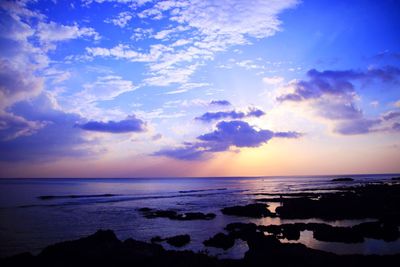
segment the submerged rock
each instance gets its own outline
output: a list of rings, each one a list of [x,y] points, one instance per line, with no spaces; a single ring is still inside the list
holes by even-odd
[[[268,217],[273,217],[276,215],[267,209],[268,205],[260,203],[255,203],[257,204],[250,204],[243,206],[238,206],[228,207],[224,208],[221,210],[223,214],[230,215],[258,218],[270,216]]]
[[[209,213],[205,214],[200,212],[188,212],[190,213],[185,213],[178,218],[178,220],[210,220],[215,218],[217,216],[213,213]]]
[[[167,218],[173,220],[178,220],[182,221],[191,220],[210,220],[215,218],[217,216],[213,213],[207,213],[207,214],[199,212],[191,212],[180,214],[173,210],[157,210],[149,208],[140,208],[139,211],[143,213],[144,217],[149,218]]]
[[[181,247],[189,243],[191,239],[189,235],[185,234],[183,235],[179,235],[171,237],[163,238],[159,237],[161,236],[156,236],[152,238],[151,239],[151,243],[157,243],[165,241],[169,244],[176,247]]]
[[[203,244],[206,246],[221,248],[225,250],[229,249],[230,248],[234,245],[235,241],[235,239],[233,236],[224,234],[225,233],[219,233],[209,239],[204,241]]]

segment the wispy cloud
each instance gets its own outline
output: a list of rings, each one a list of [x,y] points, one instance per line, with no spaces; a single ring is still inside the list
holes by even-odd
[[[207,61],[213,59],[216,53],[224,51],[233,46],[249,44],[251,38],[265,38],[273,35],[280,30],[280,21],[277,16],[284,10],[296,6],[298,1],[294,0],[272,1],[253,0],[244,2],[240,0],[225,2],[206,0],[197,0],[189,2],[176,0],[155,2],[136,15],[143,20],[155,20],[166,19],[173,25],[147,36],[161,41],[159,43],[150,45],[147,54],[121,44],[113,48],[95,47],[88,47],[87,52],[93,56],[112,57],[130,60],[136,62],[147,62],[151,76],[145,80],[150,85],[165,86],[175,83],[186,83],[195,71]],[[243,62],[243,66],[252,68],[254,64]],[[137,32],[139,38],[146,36],[141,31]],[[167,47],[163,42],[171,42]],[[174,37],[174,33],[179,33],[178,37]]]
[[[229,101],[225,100],[213,100],[209,103],[212,105],[228,106],[232,105],[231,104]]]

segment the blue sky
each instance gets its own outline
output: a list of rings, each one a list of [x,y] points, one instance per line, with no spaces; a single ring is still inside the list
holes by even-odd
[[[168,0],[162,1],[138,0],[25,1],[1,1],[0,6],[0,86],[0,177],[90,177],[269,175],[387,172],[400,172],[400,97],[399,88],[400,74],[399,1],[304,1],[290,0],[272,1],[252,0],[200,1]]]

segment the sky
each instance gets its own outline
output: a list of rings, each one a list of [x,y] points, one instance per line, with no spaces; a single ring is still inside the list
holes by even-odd
[[[400,172],[400,26],[400,1],[341,0],[331,1],[307,0],[127,0],[37,1],[31,0],[13,1],[3,0],[0,6],[0,177],[151,177],[309,175]]]

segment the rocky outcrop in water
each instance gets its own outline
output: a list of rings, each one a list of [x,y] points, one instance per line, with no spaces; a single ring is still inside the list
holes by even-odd
[[[226,215],[230,215],[246,217],[260,218],[263,217],[275,217],[275,214],[268,210],[268,204],[256,203],[254,204],[250,204],[243,206],[237,206],[227,207],[222,209],[221,212]]]
[[[199,212],[191,212],[179,214],[179,213],[173,210],[160,210],[148,208],[140,208],[139,210],[144,216],[145,217],[150,219],[153,218],[167,218],[173,220],[187,221],[190,220],[210,220],[215,218],[217,216],[213,213],[207,213],[207,214]]]

